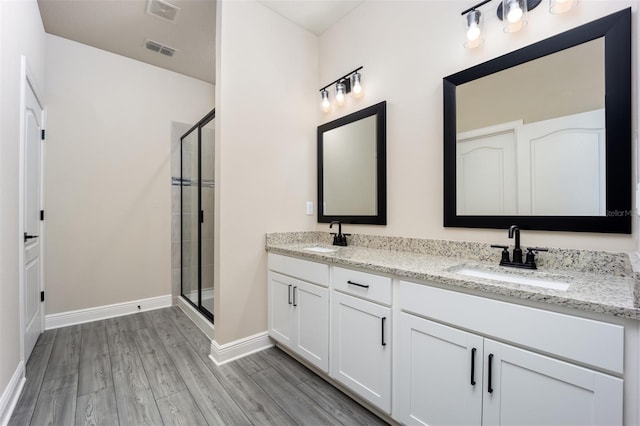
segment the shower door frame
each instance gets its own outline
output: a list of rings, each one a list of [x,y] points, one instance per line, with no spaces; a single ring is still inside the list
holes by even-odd
[[[202,217],[203,213],[202,206],[202,133],[201,129],[215,118],[215,109],[213,109],[198,122],[180,137],[180,251],[180,297],[192,306],[213,324],[214,322],[214,313],[207,310],[202,304]],[[197,143],[198,163],[197,167],[198,187],[197,195],[198,203],[197,216],[198,227],[197,262],[198,275],[197,286],[197,304],[184,295],[183,280],[183,273],[184,269],[183,258],[184,247],[183,230],[183,190],[184,186],[183,167],[183,140],[197,130]],[[215,193],[215,179],[214,181],[214,195]]]

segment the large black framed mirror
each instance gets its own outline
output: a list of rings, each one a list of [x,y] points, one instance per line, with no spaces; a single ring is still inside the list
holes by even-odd
[[[317,160],[318,222],[327,223],[334,221],[345,223],[386,225],[387,218],[386,175],[386,101],[377,104],[319,126],[317,130]]]
[[[632,149],[631,94],[631,12],[629,8],[444,78],[443,83],[444,111],[444,227],[503,228],[516,224],[525,229],[614,233],[631,233]]]

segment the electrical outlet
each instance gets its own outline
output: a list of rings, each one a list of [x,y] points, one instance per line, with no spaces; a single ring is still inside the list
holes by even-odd
[[[311,201],[307,201],[306,204],[306,215],[313,215],[313,202]]]

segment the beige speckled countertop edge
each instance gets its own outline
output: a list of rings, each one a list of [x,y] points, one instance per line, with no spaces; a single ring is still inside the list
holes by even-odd
[[[497,265],[484,262],[416,253],[355,246],[343,247],[332,246],[324,241],[315,242],[309,241],[277,244],[267,241],[266,249],[270,252],[298,257],[347,267],[358,268],[419,281],[433,282],[453,289],[457,288],[473,290],[484,293],[500,295],[619,317],[640,320],[640,304],[638,298],[638,279],[640,275],[640,257],[629,255],[636,277],[624,277],[561,271],[517,271],[518,274],[545,274],[545,278],[559,276],[572,284],[567,291],[561,291],[478,278],[466,277],[456,274],[451,269],[467,264],[489,269]],[[304,249],[319,246],[337,250],[329,253],[312,252]]]

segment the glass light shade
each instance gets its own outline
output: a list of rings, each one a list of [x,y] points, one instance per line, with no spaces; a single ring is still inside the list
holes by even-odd
[[[336,101],[341,107],[344,103],[345,99],[345,94],[346,88],[344,83],[337,83],[336,88]]]
[[[502,0],[502,11],[503,15],[502,19],[504,32],[511,33],[519,31],[527,25],[527,0]]]
[[[576,4],[578,0],[549,0],[549,12],[553,14],[565,13],[571,10]]]
[[[322,102],[321,101],[322,110],[327,113],[330,109],[329,92],[325,89],[324,88],[321,92]]]
[[[352,77],[352,91],[355,97],[358,98],[362,96],[363,94],[361,82],[361,75],[359,72],[355,72]]]
[[[471,49],[480,46],[484,42],[484,38],[483,17],[480,11],[476,10],[472,10],[465,15],[465,37],[464,46]]]

